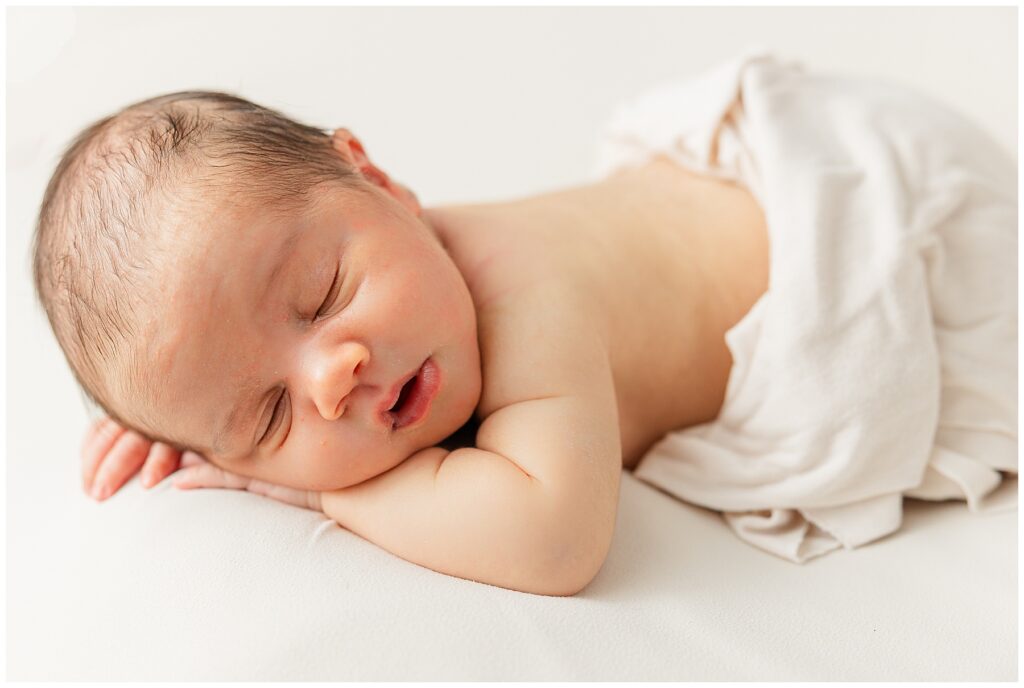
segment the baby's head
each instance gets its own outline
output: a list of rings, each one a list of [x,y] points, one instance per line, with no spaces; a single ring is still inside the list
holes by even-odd
[[[344,488],[392,468],[417,450],[437,444],[469,420],[481,394],[481,374],[474,305],[464,279],[425,218],[415,196],[368,161],[359,141],[343,128],[329,134],[223,92],[185,92],[138,102],[88,127],[69,145],[45,191],[36,231],[33,263],[36,289],[66,359],[87,396],[122,425],[181,449],[191,449],[230,471],[297,488],[323,490]],[[406,418],[408,390],[435,382],[440,384],[426,415],[408,426],[393,427],[395,418]],[[395,414],[387,412],[397,386],[415,373],[418,379],[404,390]]]

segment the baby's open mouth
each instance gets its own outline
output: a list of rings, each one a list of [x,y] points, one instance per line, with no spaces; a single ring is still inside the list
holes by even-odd
[[[393,406],[388,410],[393,413],[399,413],[408,398],[416,380],[418,379],[418,375],[414,375],[402,388],[398,398]]]
[[[401,388],[392,406],[381,413],[391,424],[393,430],[416,424],[426,416],[432,401],[440,386],[440,370],[430,357],[424,363]]]

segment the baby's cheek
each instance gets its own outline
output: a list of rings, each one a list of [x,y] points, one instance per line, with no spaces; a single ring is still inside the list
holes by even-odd
[[[436,290],[429,294],[428,308],[423,308],[421,301],[418,311],[413,308],[410,314],[429,323],[431,330],[438,330],[449,333],[463,332],[465,316],[463,304],[454,294],[440,290]]]

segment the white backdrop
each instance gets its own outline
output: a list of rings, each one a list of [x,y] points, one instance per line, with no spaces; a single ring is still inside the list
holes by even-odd
[[[597,133],[615,104],[655,83],[699,72],[755,42],[816,70],[872,75],[914,86],[975,120],[1017,158],[1017,8],[355,8],[265,8],[7,8],[7,247],[7,531],[9,628],[39,639],[60,619],[46,593],[68,583],[67,559],[39,542],[61,543],[80,503],[78,445],[87,421],[83,402],[32,292],[28,245],[43,189],[62,149],[87,124],[130,102],[169,91],[192,89],[228,90],[316,126],[351,128],[380,167],[411,187],[425,204],[497,200],[583,182],[590,172]],[[9,667],[29,669],[25,654],[9,653]]]

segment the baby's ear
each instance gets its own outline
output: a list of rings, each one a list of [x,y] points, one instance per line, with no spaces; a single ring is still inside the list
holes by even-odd
[[[372,166],[368,158],[360,141],[348,130],[344,128],[337,128],[332,135],[332,146],[344,160],[355,168],[361,171],[365,166]]]
[[[344,128],[337,128],[332,135],[332,145],[339,155],[355,168],[369,182],[380,188],[394,198],[415,216],[419,217],[422,213],[422,209],[417,198],[413,192],[403,185],[393,180],[382,170],[373,164],[368,157],[360,141],[348,130]]]

